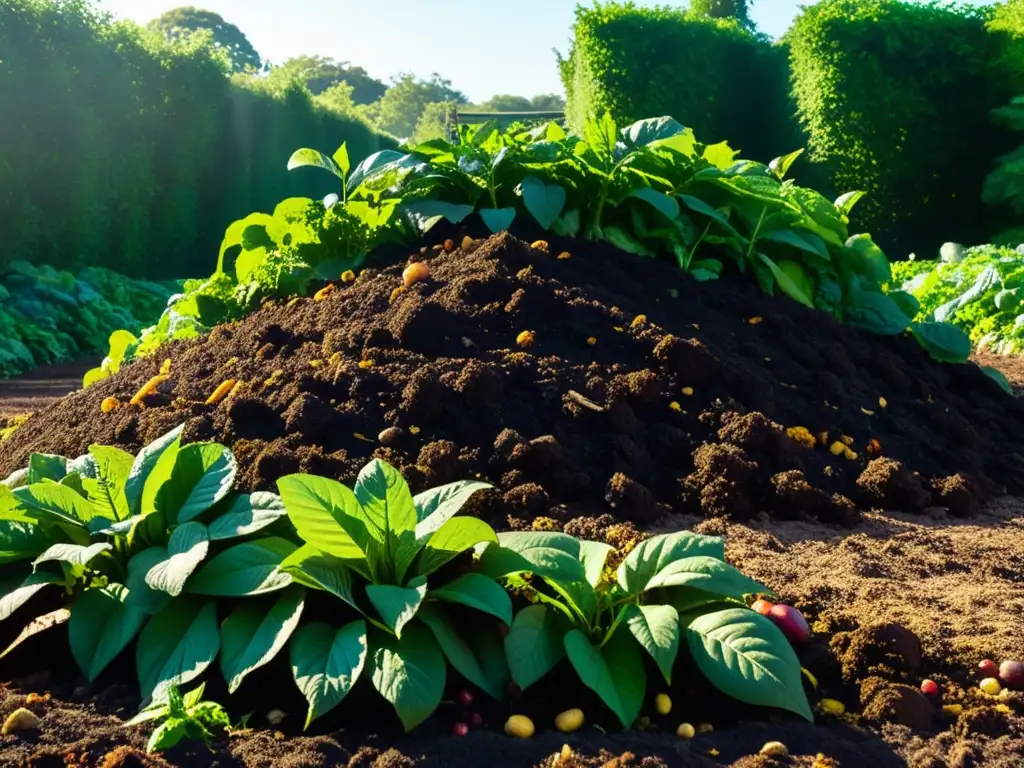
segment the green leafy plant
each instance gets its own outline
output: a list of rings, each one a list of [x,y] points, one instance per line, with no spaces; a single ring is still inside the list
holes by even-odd
[[[207,743],[231,728],[229,716],[222,706],[215,702],[202,700],[205,683],[183,695],[175,684],[168,687],[166,700],[151,704],[126,723],[127,727],[147,722],[158,721],[146,746],[149,753],[170,750],[183,740]]]
[[[785,636],[771,621],[746,607],[744,595],[770,592],[725,562],[723,539],[684,532],[654,536],[638,544],[613,572],[605,567],[611,546],[556,533],[499,533],[497,543],[480,544],[480,573],[506,582],[511,590],[526,597],[532,603],[517,612],[504,643],[511,676],[522,689],[536,683],[566,657],[583,683],[597,693],[625,728],[631,725],[639,714],[646,688],[645,655],[669,684],[680,648],[684,644],[700,669],[719,690],[743,702],[786,709],[813,720],[802,686],[799,661]]]
[[[386,463],[375,459],[361,471],[353,490],[321,476],[290,475],[277,482],[290,521],[306,543],[282,563],[281,569],[300,584],[335,595],[357,617],[339,628],[321,621],[308,624],[295,633],[289,653],[295,681],[309,703],[306,725],[337,706],[361,677],[369,677],[377,691],[391,703],[407,731],[426,719],[440,703],[446,682],[446,660],[462,674],[498,700],[504,696],[507,674],[497,627],[475,624],[470,642],[461,635],[447,608],[453,604],[469,607],[508,623],[512,617],[511,599],[500,585],[480,573],[465,572],[453,577],[445,566],[475,545],[498,540],[492,529],[480,519],[455,516],[474,492],[490,486],[479,482],[461,482],[436,488],[413,497],[400,473]]]

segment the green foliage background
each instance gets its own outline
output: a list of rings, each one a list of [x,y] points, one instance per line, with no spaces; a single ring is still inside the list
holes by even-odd
[[[277,202],[300,191],[314,195],[334,191],[333,185],[314,174],[287,172],[286,161],[296,146],[336,146],[345,140],[355,160],[393,144],[360,121],[314,101],[302,82],[281,78],[228,77],[228,59],[203,35],[174,40],[129,23],[111,23],[83,0],[0,0],[0,99],[5,115],[0,121],[0,230],[5,234],[0,266],[17,259],[75,270],[87,265],[111,268],[130,276],[173,277],[209,273],[226,223],[255,210],[272,210]]]

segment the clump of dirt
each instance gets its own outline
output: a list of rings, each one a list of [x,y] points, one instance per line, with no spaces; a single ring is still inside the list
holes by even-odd
[[[957,515],[974,514],[983,492],[1024,489],[1024,405],[1006,395],[975,366],[934,364],[909,338],[875,339],[783,298],[767,297],[746,282],[727,280],[699,284],[664,263],[630,257],[598,243],[563,241],[539,250],[504,233],[451,253],[427,250],[431,278],[395,295],[403,265],[369,270],[321,299],[269,303],[241,322],[219,327],[203,338],[175,344],[34,415],[0,447],[0,474],[22,467],[33,450],[79,455],[95,442],[135,449],[184,421],[186,440],[217,440],[232,444],[240,460],[240,489],[273,489],[278,476],[299,470],[350,481],[372,455],[398,465],[416,489],[461,478],[481,477],[496,485],[484,515],[498,524],[547,517],[563,524],[582,515],[609,514],[644,526],[671,512],[749,520],[763,513],[853,526],[860,517],[852,501],[917,512],[945,507]],[[105,415],[98,406],[109,395],[126,403],[169,356],[171,377],[141,408],[125,405]],[[203,402],[228,377],[242,382],[219,406]]]

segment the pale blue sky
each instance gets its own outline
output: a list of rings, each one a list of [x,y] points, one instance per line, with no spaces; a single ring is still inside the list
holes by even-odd
[[[319,54],[361,65],[372,75],[387,82],[391,75],[407,70],[425,78],[436,70],[474,101],[482,101],[499,92],[523,95],[562,91],[552,47],[566,52],[577,0],[95,0],[99,6],[119,16],[143,23],[179,5],[195,5],[217,12],[241,28],[262,56],[277,63],[300,54]],[[776,37],[786,30],[803,5],[813,5],[816,0],[754,0],[751,13],[761,30]],[[689,0],[638,0],[639,5],[689,6]]]

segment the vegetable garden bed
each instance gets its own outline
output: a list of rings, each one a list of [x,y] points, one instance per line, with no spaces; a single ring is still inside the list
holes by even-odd
[[[230,699],[218,675],[209,674],[207,693],[258,729],[204,746],[180,746],[164,757],[176,765],[460,765],[484,761],[498,765],[597,765],[631,752],[633,765],[771,765],[769,757],[750,757],[767,741],[783,741],[801,765],[925,765],[967,752],[994,765],[1017,765],[1024,754],[1024,698],[1019,691],[990,701],[979,694],[971,667],[982,658],[1024,655],[1019,579],[1024,547],[1017,506],[980,512],[982,502],[1005,491],[1021,493],[1021,405],[974,365],[937,365],[910,337],[871,338],[785,298],[769,298],[747,283],[727,279],[701,284],[660,263],[622,254],[605,245],[553,238],[531,246],[506,234],[478,241],[451,230],[453,242],[411,258],[429,265],[429,276],[400,292],[402,265],[366,271],[309,299],[270,302],[248,317],[191,341],[176,342],[34,415],[0,447],[0,475],[24,466],[31,451],[80,456],[94,443],[135,450],[184,422],[184,442],[215,440],[231,446],[239,462],[237,489],[274,490],[278,478],[301,470],[350,483],[373,455],[400,467],[414,492],[476,476],[496,487],[476,494],[465,509],[498,529],[560,530],[629,550],[646,531],[689,529],[727,537],[729,559],[806,612],[816,633],[799,657],[818,685],[804,684],[813,705],[828,697],[845,703],[849,717],[817,715],[817,727],[724,698],[693,669],[680,668],[670,690],[676,708],[664,718],[643,703],[650,730],[616,734],[615,718],[563,668],[507,704],[477,704],[484,725],[463,738],[448,735],[463,711],[452,702],[408,736],[383,701],[359,696],[313,725],[326,736],[300,735],[305,705],[285,664],[270,665]],[[89,686],[66,653],[67,629],[57,626],[0,660],[0,677],[17,677],[0,707],[3,717],[22,704],[45,717],[40,732],[0,740],[3,763],[135,765],[161,765],[162,758],[142,755],[146,732],[108,717],[134,715],[139,702],[131,661],[123,656]],[[585,730],[567,736],[551,730],[553,715],[576,705],[588,714]],[[511,712],[533,716],[539,735],[520,742],[499,733]],[[674,729],[682,721],[715,725],[689,742],[676,739]],[[939,680],[945,699],[931,702],[915,690],[924,676]],[[162,370],[165,377],[137,407],[128,401]],[[273,709],[286,713],[278,736],[264,728]],[[229,379],[237,380],[224,400],[205,402]],[[27,702],[23,694],[45,691],[56,698]],[[942,711],[945,703],[960,703],[963,714]],[[444,701],[459,691],[453,676]],[[661,689],[651,677],[648,700]]]

